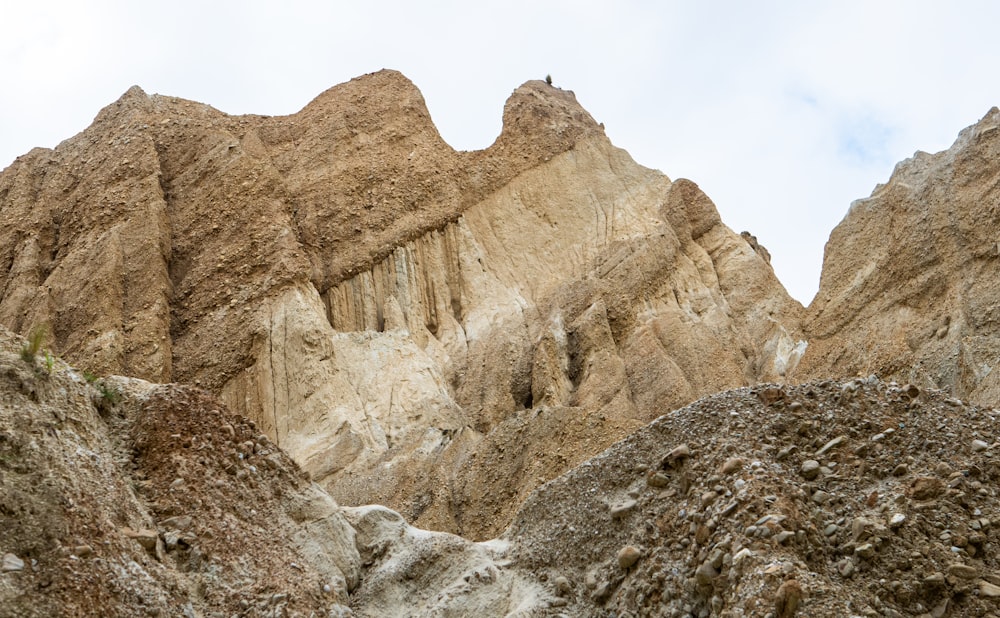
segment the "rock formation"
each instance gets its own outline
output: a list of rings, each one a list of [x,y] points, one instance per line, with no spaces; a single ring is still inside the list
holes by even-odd
[[[230,117],[202,104],[146,94],[135,87],[101,113],[90,128],[51,151],[36,150],[17,160],[0,178],[0,216],[16,223],[0,232],[5,273],[0,320],[23,333],[36,324],[50,324],[57,353],[92,371],[195,384],[219,394],[232,409],[248,417],[345,503],[386,503],[422,525],[484,538],[497,534],[530,490],[668,410],[720,389],[781,378],[802,353],[795,329],[801,309],[777,282],[763,252],[723,226],[711,201],[694,185],[639,166],[612,144],[570,93],[536,81],[516,89],[504,109],[504,130],[490,149],[457,153],[440,140],[417,89],[397,72],[384,71],[332,88],[292,117]]]
[[[967,404],[944,393],[870,379],[745,388],[712,395],[661,417],[601,454],[533,491],[500,538],[480,543],[411,527],[400,514],[381,506],[341,507],[250,422],[201,389],[123,378],[90,379],[62,362],[19,357],[26,344],[0,328],[0,617],[182,615],[309,616],[493,616],[718,615],[722,616],[991,615],[1000,599],[1000,563],[992,530],[1000,519],[996,443],[987,442],[997,421],[995,411]]]
[[[502,135],[487,150],[456,153],[438,135],[417,89],[397,72],[383,71],[334,87],[291,117],[230,116],[202,104],[130,90],[81,133],[51,150],[33,149],[0,175],[0,324],[22,334],[51,334],[28,342],[0,329],[0,617],[66,615],[607,615],[987,615],[1000,597],[1000,568],[989,532],[999,519],[993,433],[1000,389],[995,327],[1000,171],[1000,111],[994,109],[945,152],[906,160],[870,198],[856,202],[828,242],[819,294],[807,310],[786,295],[754,235],[732,233],[697,184],[642,167],[614,145],[571,93],[534,80],[515,90],[505,106]]]
[[[803,324],[810,345],[799,371],[804,376],[871,374],[946,390],[984,405],[1000,405],[1000,347],[997,343],[999,299],[994,283],[1000,276],[1000,250],[995,232],[1000,226],[1000,113],[995,107],[975,125],[964,130],[950,149],[933,155],[921,152],[899,164],[888,182],[876,188],[870,198],[856,201],[827,244],[820,288]]]

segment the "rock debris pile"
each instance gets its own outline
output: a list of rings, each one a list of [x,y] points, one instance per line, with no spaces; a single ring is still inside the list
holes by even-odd
[[[351,528],[328,495],[306,479],[298,467],[245,419],[232,414],[207,393],[176,385],[159,386],[124,378],[92,383],[60,361],[51,370],[18,357],[15,338],[0,330],[0,614],[5,618],[68,616],[282,616],[347,610],[349,588],[358,584],[360,564]]]
[[[966,404],[941,392],[871,379],[820,381],[792,387],[768,385],[720,393],[664,416],[602,454],[537,490],[519,512],[506,537],[517,542],[517,563],[548,575],[555,591],[568,606],[566,615],[667,616],[1000,616],[1000,502],[996,485],[1000,479],[1000,411]]]

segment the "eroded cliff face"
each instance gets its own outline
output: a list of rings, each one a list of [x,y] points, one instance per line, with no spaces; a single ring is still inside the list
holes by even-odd
[[[981,121],[963,131],[950,149],[933,155],[921,152],[899,164],[888,182],[876,188],[870,198],[856,201],[827,244],[820,290],[803,323],[810,345],[797,375],[804,377],[832,375],[876,374],[881,377],[946,389],[957,396],[991,406],[1000,402],[1000,347],[997,343],[998,299],[995,283],[1000,275],[1000,261],[996,232],[1000,223],[1000,112],[994,107]]]
[[[722,225],[713,203],[694,185],[642,167],[613,145],[570,93],[533,81],[517,89],[505,106],[503,132],[488,150],[457,153],[441,140],[415,87],[397,72],[382,71],[333,88],[288,118],[232,117],[201,104],[131,90],[101,113],[90,128],[52,150],[36,150],[20,158],[0,176],[0,217],[14,223],[0,231],[0,263],[5,264],[0,320],[23,333],[35,324],[50,324],[56,352],[94,372],[191,383],[218,393],[235,410],[252,419],[343,502],[388,504],[422,525],[484,538],[499,533],[527,492],[671,408],[724,388],[783,378],[802,353],[797,326],[800,309],[776,280],[763,250]]]
[[[1000,594],[1000,568],[987,531],[997,520],[992,409],[997,401],[995,327],[1000,111],[994,109],[945,152],[907,160],[871,198],[856,203],[829,242],[820,293],[807,311],[786,295],[754,237],[729,231],[697,184],[641,167],[612,145],[571,94],[534,81],[515,90],[504,110],[504,131],[486,151],[457,153],[441,141],[414,86],[388,70],[334,87],[293,117],[231,117],[204,105],[130,90],[82,133],[52,150],[34,150],[0,175],[0,321],[22,331],[47,323],[54,352],[92,371],[191,382],[208,390],[115,377],[94,384],[63,361],[22,358],[25,342],[0,328],[0,603],[18,615],[315,611],[332,615],[571,615],[717,613],[840,616],[850,612],[984,614]],[[878,375],[844,382],[825,378],[859,373]],[[416,529],[407,522],[468,537]]]

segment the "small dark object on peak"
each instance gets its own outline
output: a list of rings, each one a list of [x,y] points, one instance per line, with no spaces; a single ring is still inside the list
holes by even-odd
[[[545,80],[546,84],[550,85],[550,87],[553,83],[552,78],[550,74],[547,74]]]

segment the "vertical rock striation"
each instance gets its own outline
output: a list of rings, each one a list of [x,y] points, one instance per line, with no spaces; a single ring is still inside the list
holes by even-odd
[[[384,70],[332,88],[291,117],[229,116],[206,105],[132,90],[100,113],[91,127],[52,150],[34,150],[0,175],[0,217],[14,223],[0,230],[0,321],[23,333],[37,323],[50,324],[56,352],[96,373],[121,373],[151,380],[189,382],[221,395],[230,407],[254,420],[344,503],[384,502],[420,524],[485,537],[500,531],[527,492],[667,410],[723,388],[781,379],[798,362],[798,306],[775,279],[764,251],[722,225],[713,203],[690,181],[676,181],[639,165],[614,145],[570,93],[533,80],[516,89],[505,106],[503,131],[491,148],[457,153],[440,139],[418,90],[399,73]]]

